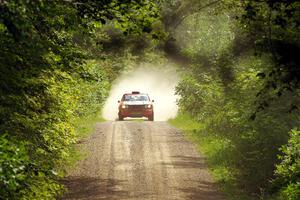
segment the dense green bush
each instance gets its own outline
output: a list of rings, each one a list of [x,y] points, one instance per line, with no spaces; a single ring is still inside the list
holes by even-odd
[[[24,144],[16,143],[16,141],[11,141],[7,139],[7,135],[1,135],[0,156],[0,161],[1,167],[0,174],[1,182],[0,180],[1,186],[1,190],[0,191],[2,198],[8,198],[10,197],[14,199],[20,194],[17,191],[23,190],[26,179],[30,179],[30,174],[27,174],[25,169],[30,167],[29,157],[25,149]]]
[[[219,152],[221,156],[226,155],[226,167],[229,168],[239,189],[249,194],[264,198],[275,191],[271,181],[282,172],[273,173],[278,162],[279,148],[288,142],[289,136],[288,132],[299,125],[300,114],[298,108],[299,102],[298,79],[294,77],[297,73],[298,61],[294,55],[299,45],[299,25],[294,24],[298,15],[294,11],[299,11],[299,3],[293,1],[289,3],[278,1],[246,1],[242,2],[224,1],[217,6],[211,6],[204,9],[186,14],[180,24],[174,32],[177,44],[181,49],[181,53],[190,59],[189,66],[184,68],[186,74],[175,90],[180,97],[178,102],[182,112],[190,113],[202,126],[198,136],[203,138],[210,134],[212,139],[211,143],[226,143],[228,148],[224,148],[225,152]],[[283,194],[290,198],[300,189],[292,176],[286,176],[282,188]],[[284,168],[290,167],[295,168],[295,164],[287,162]],[[281,34],[285,28],[291,31]],[[281,187],[277,185],[277,191]],[[281,24],[284,20],[286,25]],[[285,53],[280,50],[286,49]],[[288,16],[286,12],[291,12]],[[297,46],[288,50],[292,46]]]
[[[80,78],[77,74],[73,75],[56,70],[51,73],[45,73],[38,79],[41,83],[35,80],[37,84],[42,84],[45,88],[42,96],[32,96],[26,95],[25,104],[33,110],[28,110],[24,113],[14,113],[12,120],[6,122],[7,127],[12,127],[10,131],[14,128],[19,127],[14,134],[9,131],[1,141],[2,154],[1,165],[2,172],[4,177],[10,178],[15,176],[10,173],[10,170],[21,169],[20,176],[16,176],[16,186],[9,184],[5,189],[6,195],[2,198],[11,199],[14,194],[16,199],[26,196],[31,196],[27,199],[45,199],[54,198],[57,193],[62,188],[55,181],[64,161],[68,159],[71,145],[76,142],[76,136],[74,130],[74,123],[77,117],[83,118],[99,111],[108,89],[107,77],[98,71],[93,73],[96,65],[88,64],[86,70],[91,76],[95,76],[93,81]],[[13,137],[26,143],[18,143],[8,145]],[[20,153],[15,155],[13,149],[19,149]],[[4,168],[7,165],[14,169]],[[8,181],[1,180],[2,184]],[[19,166],[21,161],[23,165]],[[8,162],[11,163],[3,165]]]
[[[101,42],[109,37],[102,29],[105,23],[109,23],[119,27],[121,34],[151,32],[153,23],[158,16],[156,4],[152,2],[144,2],[132,0],[125,3],[116,0],[102,1],[93,0],[87,1],[78,1],[42,0],[36,1],[18,0],[0,1],[0,143],[0,192],[0,199],[53,199],[61,192],[62,188],[58,181],[62,174],[65,162],[70,156],[70,149],[78,137],[77,127],[80,120],[98,114],[109,90],[110,84],[124,67],[120,61],[122,56],[115,57],[103,51],[104,46]],[[131,12],[130,8],[134,8],[136,12]]]
[[[300,142],[300,132],[296,129],[290,130],[290,138],[288,144],[284,145],[281,149],[283,155],[279,156],[281,162],[276,166],[275,172],[277,177],[274,181],[277,187],[281,188],[280,193],[280,199],[295,200],[300,198]]]

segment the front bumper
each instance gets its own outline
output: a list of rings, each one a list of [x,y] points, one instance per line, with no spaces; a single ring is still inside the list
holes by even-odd
[[[120,109],[118,115],[119,113],[119,117],[125,118],[126,117],[148,117],[148,118],[152,116],[153,116],[153,109],[149,109],[135,110],[126,108],[124,109]]]

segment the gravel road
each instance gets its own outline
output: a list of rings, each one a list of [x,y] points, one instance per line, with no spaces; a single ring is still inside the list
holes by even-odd
[[[76,168],[70,170],[67,177],[63,182],[68,189],[68,193],[62,199],[103,199],[108,200],[131,199],[141,200],[146,199],[169,200],[189,199],[218,200],[224,198],[217,189],[211,178],[204,159],[190,142],[186,140],[178,130],[172,127],[165,122],[131,121],[110,121],[102,123],[97,123],[95,132],[90,137],[83,141],[80,145],[87,154],[86,158],[79,162]]]

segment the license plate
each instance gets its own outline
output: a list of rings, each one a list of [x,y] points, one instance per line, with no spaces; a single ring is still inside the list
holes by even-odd
[[[143,113],[140,112],[131,112],[132,115],[139,115]]]

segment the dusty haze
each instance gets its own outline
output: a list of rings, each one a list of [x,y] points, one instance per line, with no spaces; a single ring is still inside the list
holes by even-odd
[[[130,93],[133,91],[139,91],[142,93],[148,93],[151,100],[154,100],[154,121],[165,121],[175,116],[177,112],[178,108],[176,102],[177,97],[175,94],[175,88],[178,82],[178,76],[175,69],[169,66],[167,66],[160,68],[156,68],[150,65],[144,65],[136,69],[135,70],[122,75],[118,78],[113,86],[109,96],[107,100],[104,105],[103,112],[103,117],[108,120],[113,120],[117,119],[118,107],[118,102],[121,98],[124,93]]]

